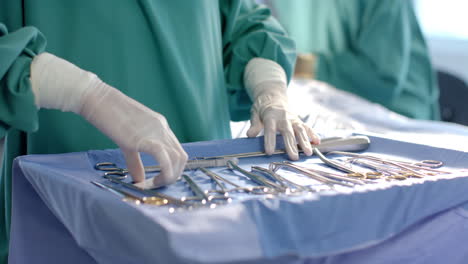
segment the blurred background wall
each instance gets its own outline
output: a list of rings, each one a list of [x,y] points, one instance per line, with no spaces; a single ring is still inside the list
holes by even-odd
[[[461,78],[468,83],[468,0],[414,0],[417,14],[422,28],[425,34],[430,50],[433,63],[436,69],[446,71],[455,75]]]

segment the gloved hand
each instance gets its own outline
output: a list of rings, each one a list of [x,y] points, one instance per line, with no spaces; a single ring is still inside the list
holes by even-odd
[[[113,140],[121,149],[124,155],[129,172],[135,182],[142,182],[145,178],[144,168],[138,152],[150,153],[159,163],[161,167],[161,174],[153,179],[154,187],[157,187],[175,182],[182,173],[187,160],[187,155],[173,133],[164,117],[125,95],[116,89],[101,81],[96,75],[85,71],[66,61],[48,53],[43,53],[35,57],[31,65],[31,85],[35,95],[36,105],[40,108],[59,109],[63,111],[71,111],[81,115],[102,132]]]
[[[283,137],[287,154],[291,160],[299,160],[297,145],[298,143],[305,155],[310,156],[312,153],[311,142],[314,144],[319,144],[320,140],[310,127],[305,124],[294,114],[289,111],[288,102],[286,91],[287,85],[286,74],[280,65],[273,61],[260,58],[253,58],[247,65],[244,74],[244,82],[248,93],[254,103],[251,112],[251,126],[247,133],[247,137],[255,137],[264,129],[265,145],[265,152],[270,155],[275,151],[276,139],[276,132],[279,131]]]

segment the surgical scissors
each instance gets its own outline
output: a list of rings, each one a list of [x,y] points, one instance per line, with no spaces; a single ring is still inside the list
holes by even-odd
[[[141,194],[141,197],[134,194],[133,193],[122,188],[117,190],[117,189],[106,184],[104,185],[115,190],[119,192],[123,193],[136,199],[143,203],[156,203],[156,205],[166,205],[171,204],[185,206],[188,204],[184,200],[178,199],[173,197],[156,191],[150,190],[145,190],[137,187],[129,183],[124,182],[114,177],[108,176],[104,176],[105,178],[114,183],[134,191],[137,193]]]
[[[209,202],[209,208],[215,208],[216,204],[211,201],[223,200],[229,204],[232,200],[228,197],[210,196],[206,196],[196,183],[193,182],[187,175],[183,175],[184,180],[188,183],[191,189],[197,196],[193,197],[191,196],[178,198],[152,190],[143,189],[110,176],[103,176],[112,183],[123,186],[120,189],[105,183],[102,183],[103,186],[116,192],[121,193],[135,201],[146,204],[159,206],[170,205],[179,206],[183,208],[191,208],[203,206]],[[200,206],[193,202],[201,202]]]

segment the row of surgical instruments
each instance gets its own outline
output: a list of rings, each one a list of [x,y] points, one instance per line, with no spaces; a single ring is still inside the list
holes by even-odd
[[[159,190],[142,189],[124,180],[128,172],[124,169],[116,168],[115,164],[105,165],[101,163],[96,164],[96,169],[105,171],[104,177],[109,181],[105,182],[92,181],[95,185],[134,202],[161,206],[168,205],[173,212],[177,208],[195,208],[204,207],[215,208],[219,205],[229,203],[238,198],[240,193],[244,197],[259,196],[269,199],[276,197],[305,196],[327,190],[336,191],[341,188],[349,188],[386,181],[399,181],[414,178],[422,178],[451,173],[451,172],[439,169],[444,165],[441,161],[425,160],[414,162],[385,158],[376,155],[362,154],[328,148],[313,148],[314,155],[319,158],[320,163],[293,163],[288,161],[274,162],[269,163],[267,167],[251,166],[249,170],[239,164],[239,157],[250,157],[260,153],[252,153],[197,159],[210,162],[204,164],[200,163],[188,165],[187,170],[192,170],[192,173],[184,173],[181,178],[192,192],[191,196],[176,197],[166,194]],[[199,180],[201,175],[212,183],[209,188],[204,188],[192,177],[196,172]],[[311,183],[307,184],[301,183],[288,177],[291,173],[300,177],[306,177]],[[219,173],[219,168],[213,170],[212,167],[225,167],[229,173]],[[364,147],[365,142],[360,139],[353,144],[360,144],[360,149]],[[349,148],[349,150],[361,150],[355,145]]]
[[[352,136],[348,137],[332,137],[323,139],[320,145],[315,146],[318,150],[324,153],[337,150],[346,151],[360,151],[368,148],[370,141],[368,137],[364,136]],[[207,157],[195,157],[188,161],[185,170],[194,170],[198,168],[217,167],[221,167],[226,166],[228,161],[237,162],[239,158],[248,158],[266,156],[266,153],[262,152],[249,152],[247,153],[238,153],[219,156]],[[95,165],[96,170],[104,171],[105,175],[110,175],[119,179],[125,179],[128,174],[128,170],[125,168],[119,168],[114,162],[100,162]],[[160,172],[160,165],[155,165],[153,166],[145,166],[145,173]],[[276,150],[272,155],[284,154],[286,150]],[[299,152],[303,152],[302,151],[299,147]]]

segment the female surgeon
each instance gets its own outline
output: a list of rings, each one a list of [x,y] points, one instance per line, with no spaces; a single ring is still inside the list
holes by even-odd
[[[384,106],[393,111],[412,118],[436,120],[440,118],[438,99],[439,93],[435,75],[430,60],[428,50],[413,9],[413,1],[401,0],[384,1],[378,0],[298,0],[294,1],[280,0],[271,0],[277,16],[296,43],[299,52],[308,54],[299,56],[296,71],[298,76],[314,78],[329,83],[338,88],[353,93]]]
[[[2,264],[7,262],[11,204],[12,160],[19,155],[41,153],[58,153],[120,147],[135,183],[145,179],[139,152],[149,153],[160,163],[163,172],[155,179],[153,188],[172,183],[182,174],[187,157],[179,142],[210,140],[230,137],[229,120],[246,120],[251,114],[251,126],[247,136],[256,136],[264,128],[266,153],[273,153],[275,146],[275,135],[278,130],[283,136],[290,159],[298,159],[297,142],[308,156],[312,154],[310,142],[318,144],[319,138],[294,115],[288,111],[286,92],[287,80],[291,75],[295,61],[294,43],[271,16],[269,10],[248,0],[207,0],[203,1],[165,0],[100,0],[41,0],[2,0],[0,11],[0,138],[6,136],[5,151],[1,180],[0,255]]]

